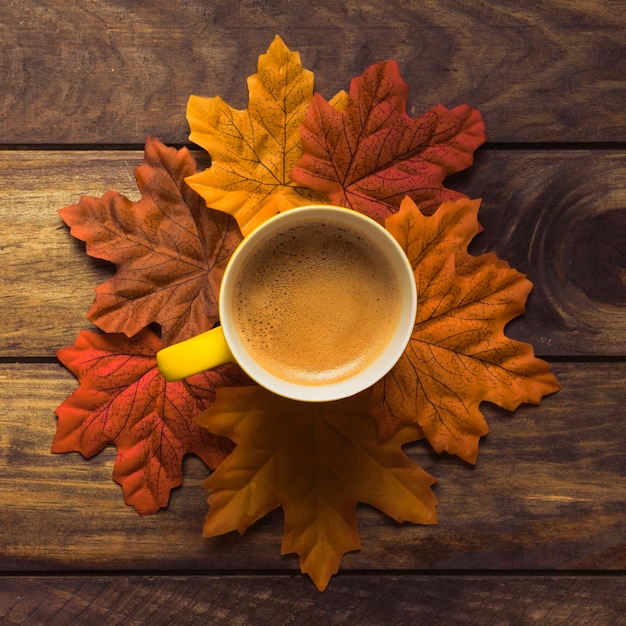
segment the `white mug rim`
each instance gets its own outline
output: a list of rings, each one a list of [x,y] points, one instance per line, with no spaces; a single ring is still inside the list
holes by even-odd
[[[259,385],[278,395],[296,400],[312,402],[331,401],[352,396],[370,387],[391,370],[406,348],[412,334],[416,315],[417,297],[412,267],[403,249],[390,233],[370,217],[347,208],[330,205],[315,204],[299,207],[280,213],[264,222],[245,237],[231,256],[224,273],[221,284],[218,303],[220,322],[225,339],[236,363]],[[229,310],[232,292],[231,283],[239,269],[253,250],[256,243],[289,225],[294,225],[303,221],[319,221],[321,218],[354,226],[376,242],[395,268],[403,301],[398,329],[386,348],[371,364],[352,376],[332,383],[307,384],[288,381],[271,373],[250,356],[240,339]]]

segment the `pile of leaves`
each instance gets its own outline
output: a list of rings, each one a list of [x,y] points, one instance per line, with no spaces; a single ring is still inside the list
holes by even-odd
[[[278,506],[284,511],[283,553],[298,553],[301,567],[323,591],[345,552],[358,549],[357,503],[369,503],[400,523],[436,524],[436,499],[431,489],[434,479],[404,455],[402,445],[425,438],[437,453],[445,451],[474,464],[480,439],[489,430],[479,406],[486,400],[513,411],[522,402],[534,403],[560,388],[545,362],[534,357],[532,347],[505,337],[504,326],[523,312],[531,282],[492,253],[472,257],[466,247],[480,229],[477,217],[480,202],[443,186],[446,176],[471,166],[475,149],[486,140],[480,112],[465,105],[450,110],[440,105],[414,119],[405,112],[408,89],[393,61],[373,65],[329,101],[314,91],[313,74],[302,67],[299,56],[276,37],[248,81],[249,103],[245,110],[235,110],[218,97],[190,97],[187,111],[192,141],[210,153],[211,166],[200,172],[189,150],[166,147],[155,138],[147,138],[144,161],[135,173],[141,198],[134,202],[111,190],[99,198],[87,197],[59,211],[74,236],[85,242],[88,255],[116,264],[115,275],[99,286],[87,316],[102,332],[82,331],[73,345],[58,351],[58,359],[79,379],[80,387],[58,407],[53,452],[79,452],[88,458],[112,443],[118,450],[112,477],[122,485],[125,501],[141,514],[152,514],[167,505],[171,489],[181,484],[183,456],[194,452],[213,470],[205,484],[210,496],[203,534],[211,536],[236,530],[240,532]],[[165,382],[156,366],[156,351],[209,329],[218,322],[217,295],[226,262],[243,237],[272,215],[312,203],[341,205],[367,214],[385,226],[402,245],[414,269],[419,305],[412,338],[399,363],[374,387],[354,397],[330,403],[302,403],[275,396],[251,382],[235,363],[173,383]]]

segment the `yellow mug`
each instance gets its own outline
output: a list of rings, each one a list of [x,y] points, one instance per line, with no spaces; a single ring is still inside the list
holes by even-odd
[[[327,205],[311,205],[290,210],[273,217],[262,224],[243,240],[229,260],[221,284],[218,304],[220,325],[195,337],[163,349],[157,353],[157,365],[167,381],[178,380],[229,362],[236,362],[257,383],[278,395],[302,401],[329,401],[351,396],[373,385],[391,369],[405,350],[415,323],[417,300],[413,270],[403,250],[391,234],[369,217],[349,209]]]

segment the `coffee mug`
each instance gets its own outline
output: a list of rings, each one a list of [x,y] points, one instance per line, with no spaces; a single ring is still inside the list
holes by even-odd
[[[350,209],[325,205],[312,205],[293,209],[270,218],[245,238],[231,256],[222,279],[218,303],[220,325],[195,337],[160,350],[157,354],[157,364],[166,381],[178,380],[229,362],[236,362],[258,384],[281,396],[308,402],[335,400],[353,395],[373,385],[391,369],[405,350],[415,323],[417,300],[412,268],[403,250],[391,234],[369,217]]]

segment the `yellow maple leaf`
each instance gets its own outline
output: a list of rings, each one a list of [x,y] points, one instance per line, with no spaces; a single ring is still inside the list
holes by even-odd
[[[259,56],[257,73],[248,78],[249,104],[246,110],[234,110],[219,97],[206,98],[192,95],[188,101],[187,116],[191,130],[190,139],[208,151],[212,162],[210,168],[186,178],[186,182],[205,199],[207,206],[234,215],[244,236],[274,214],[302,205],[326,202],[320,194],[296,185],[288,175],[302,155],[300,127],[313,96],[314,75],[302,67],[299,54],[288,49],[280,37],[276,36],[266,54]],[[347,94],[341,92],[331,101],[334,106],[343,107],[347,101]]]
[[[406,350],[396,365],[373,389],[371,411],[378,421],[382,437],[391,436],[398,427],[418,423],[436,452],[447,451],[473,463],[477,459],[479,438],[489,431],[480,409],[480,402],[489,401],[512,411],[522,402],[538,403],[544,395],[561,389],[547,363],[534,357],[532,346],[506,337],[503,330],[509,321],[524,312],[525,301],[532,285],[526,278],[492,253],[474,257],[467,252],[467,243],[481,230],[477,221],[479,201],[466,199],[444,202],[432,216],[424,216],[411,199],[403,201],[399,212],[386,220],[386,226],[403,247],[414,269],[418,296],[418,310],[413,333]]]
[[[258,387],[218,388],[215,404],[197,417],[197,421],[211,432],[227,437],[236,443],[236,447],[205,482],[210,507],[204,525],[204,536],[214,536],[237,529],[241,534],[254,522],[279,506],[283,507],[285,522],[281,553],[298,553],[302,572],[310,576],[320,591],[324,590],[331,576],[337,572],[343,554],[360,548],[356,510],[357,502],[367,503],[381,510],[398,522],[407,521],[422,524],[436,524],[436,500],[430,488],[435,480],[409,459],[401,450],[401,445],[422,438],[421,430],[413,425],[401,429],[383,444],[378,442],[376,424],[367,411],[369,393],[365,392],[346,400],[324,403],[303,403],[279,397]]]

